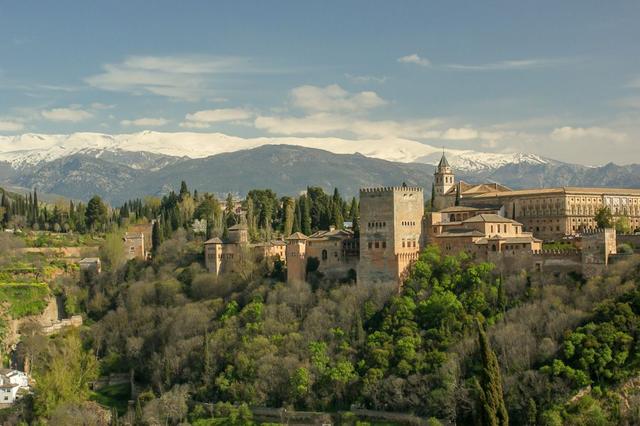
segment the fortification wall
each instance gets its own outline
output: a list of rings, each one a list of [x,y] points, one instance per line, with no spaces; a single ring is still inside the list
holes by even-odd
[[[639,250],[640,248],[640,234],[617,234],[617,244],[626,244],[630,245],[633,249]]]

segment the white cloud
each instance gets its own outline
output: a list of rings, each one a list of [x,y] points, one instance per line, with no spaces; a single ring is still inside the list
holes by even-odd
[[[345,90],[337,84],[333,84],[325,87],[321,87],[309,85],[300,86],[293,89],[290,94],[293,105],[307,111],[322,112],[360,112],[384,105],[387,102],[381,98],[373,91],[365,91],[357,93],[351,93]]]
[[[398,58],[397,61],[401,63],[406,63],[419,65],[425,67],[431,66],[431,62],[426,58],[421,57],[417,54],[415,53],[409,55]]]
[[[162,118],[148,118],[141,118],[130,120],[123,120],[119,123],[124,126],[150,127],[154,127],[163,126],[169,123],[169,120]]]
[[[466,128],[450,128],[445,131],[442,135],[442,139],[449,140],[459,140],[457,141],[466,140],[470,140],[479,138],[480,134],[477,130],[465,127]]]
[[[362,137],[375,138],[398,137],[406,137],[422,139],[440,139],[442,132],[435,128],[442,123],[440,119],[429,119],[398,121],[388,120],[377,121],[362,119],[355,119],[349,116],[326,113],[317,113],[302,117],[270,116],[258,116],[254,123],[255,127],[272,134],[289,135],[324,135],[342,132]]]
[[[54,108],[49,110],[45,110],[41,111],[41,115],[46,119],[51,121],[68,122],[79,122],[90,118],[94,115],[87,111],[73,107],[74,108]]]
[[[608,128],[598,127],[590,127],[586,128],[565,126],[553,130],[550,135],[553,140],[563,142],[593,140],[615,142],[624,142],[627,138],[626,134],[618,132]]]
[[[97,110],[106,110],[115,108],[115,105],[111,104],[106,104],[98,102],[95,102],[90,105],[92,109]]]
[[[104,72],[84,79],[88,84],[94,87],[105,90],[130,93],[135,95],[150,94],[182,100],[191,101],[213,97],[215,92],[211,86],[211,79],[215,75],[239,70],[246,66],[246,61],[238,58],[199,56],[130,56],[123,63],[115,64],[107,64],[103,66]]]
[[[290,135],[322,135],[335,132],[344,131],[348,127],[349,121],[344,117],[337,116],[324,113],[319,113],[303,117],[287,117],[265,116],[260,116],[256,118],[254,123],[255,127],[273,134]]]
[[[451,69],[469,71],[489,71],[512,70],[517,70],[526,69],[547,67],[567,62],[567,59],[522,59],[520,60],[508,60],[491,63],[479,64],[449,64],[445,66]]]
[[[203,110],[193,113],[185,115],[185,121],[179,124],[181,127],[190,128],[207,128],[214,123],[246,120],[253,116],[252,112],[243,108],[220,108],[222,109]]]
[[[211,124],[204,122],[186,121],[182,121],[184,122],[179,123],[179,126],[184,128],[195,129],[206,129],[211,127]]]
[[[345,78],[354,83],[362,84],[375,83],[381,84],[386,82],[389,78],[386,76],[362,75],[353,75],[346,72]]]
[[[246,109],[240,108],[221,108],[223,109],[203,110],[191,114],[187,114],[185,118],[190,121],[194,121],[211,123],[229,121],[243,120],[251,117],[252,113]]]
[[[0,120],[0,131],[3,132],[15,132],[20,131],[24,128],[24,124],[20,122],[7,120]]]

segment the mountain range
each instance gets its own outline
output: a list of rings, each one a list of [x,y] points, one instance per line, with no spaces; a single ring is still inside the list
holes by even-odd
[[[14,188],[37,188],[42,192],[85,200],[96,193],[115,205],[131,198],[149,195],[161,195],[179,187],[181,179],[197,190],[223,194],[229,192],[244,194],[253,188],[270,188],[281,194],[296,194],[312,184],[330,190],[337,186],[345,195],[355,195],[361,186],[410,184],[427,188],[431,186],[434,166],[443,154],[441,149],[407,139],[354,141],[337,138],[240,138],[217,133],[163,133],[146,131],[127,135],[109,135],[94,133],[78,133],[70,135],[46,135],[28,134],[10,137],[0,136],[0,184]],[[556,186],[595,186],[640,187],[640,165],[621,166],[613,164],[595,167],[565,163],[527,153],[497,154],[465,150],[447,150],[446,154],[458,177],[468,182],[495,181],[514,188],[532,188]]]

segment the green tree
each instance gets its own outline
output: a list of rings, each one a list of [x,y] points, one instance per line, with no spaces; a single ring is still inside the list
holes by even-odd
[[[106,206],[102,200],[99,196],[95,195],[95,196],[91,198],[87,205],[85,213],[86,225],[91,231],[95,231],[97,229],[102,225],[106,224],[108,217],[108,211]]]
[[[51,344],[49,359],[42,370],[35,373],[36,380],[34,405],[36,413],[43,416],[49,416],[57,406],[65,403],[85,401],[89,395],[89,383],[98,377],[98,363],[94,355],[83,348],[81,338],[74,333],[62,338],[55,339]]]
[[[594,219],[597,225],[597,227],[601,229],[613,227],[613,216],[611,211],[608,207],[604,206],[599,209],[596,213]]]
[[[113,270],[117,269],[125,263],[126,259],[123,238],[122,234],[118,232],[107,234],[103,242],[100,247],[100,252],[101,258],[107,262]]]
[[[484,426],[509,426],[508,414],[503,395],[501,375],[497,358],[491,347],[482,324],[477,319],[476,324],[478,331],[479,346],[482,363],[482,370],[480,374],[480,380],[476,381],[479,398],[481,424]]]
[[[631,233],[632,229],[631,223],[628,217],[626,216],[621,216],[616,219],[615,224],[615,228],[618,233],[622,234],[626,234]]]

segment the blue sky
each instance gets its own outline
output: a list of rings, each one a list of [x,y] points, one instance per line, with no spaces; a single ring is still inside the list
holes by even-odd
[[[522,151],[588,164],[640,162],[640,2],[564,1],[499,2],[357,1],[108,1],[19,1],[0,1],[0,134],[96,132],[127,133],[144,130],[218,132],[244,137],[265,136],[333,136],[348,139],[371,138],[405,138],[440,146],[501,152]]]

